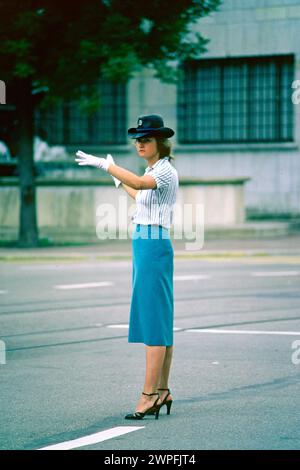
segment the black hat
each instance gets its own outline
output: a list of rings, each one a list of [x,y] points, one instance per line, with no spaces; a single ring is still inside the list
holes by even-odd
[[[130,128],[128,131],[128,136],[131,138],[138,138],[148,136],[159,136],[167,138],[174,136],[174,131],[168,127],[164,127],[164,123],[162,117],[158,115],[146,115],[144,116],[140,116],[138,119],[136,128]]]

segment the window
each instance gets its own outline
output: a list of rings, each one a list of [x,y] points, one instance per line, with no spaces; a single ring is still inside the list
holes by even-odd
[[[123,144],[127,142],[126,113],[126,84],[115,84],[101,80],[100,83],[100,93],[101,107],[93,115],[89,115],[80,110],[79,105],[75,102],[67,102],[57,107],[45,110],[40,109],[35,112],[35,124],[36,132],[51,145],[78,145],[86,144],[90,145],[113,144]]]
[[[215,143],[222,142],[226,143],[253,142],[284,142],[293,140],[293,106],[291,96],[293,91],[291,87],[294,73],[294,63],[293,56],[274,56],[269,57],[197,60],[183,65],[183,77],[178,88],[178,127],[179,143]]]

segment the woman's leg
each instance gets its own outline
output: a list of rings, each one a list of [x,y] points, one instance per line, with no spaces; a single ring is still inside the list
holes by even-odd
[[[166,350],[166,346],[146,346],[146,373],[144,386],[143,391],[148,394],[157,392],[157,389],[159,385],[163,367]],[[149,397],[144,395],[142,395],[138,403],[136,410],[142,412],[149,408],[150,404],[155,402],[159,396],[155,395]]]
[[[168,384],[170,371],[172,361],[173,351],[173,346],[167,346],[163,365],[162,370],[160,381],[158,387],[160,389],[165,389],[170,388]],[[167,389],[166,391],[159,390],[161,400],[163,401],[168,393]],[[167,400],[171,400],[172,399],[172,395],[169,395]]]
[[[160,379],[158,386],[158,388],[168,388],[168,384],[170,369],[172,361],[173,350],[173,346],[167,346],[163,364],[162,371]]]

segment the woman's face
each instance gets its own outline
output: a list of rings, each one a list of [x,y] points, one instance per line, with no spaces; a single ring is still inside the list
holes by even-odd
[[[147,160],[149,159],[153,159],[157,156],[159,159],[159,156],[156,139],[153,137],[143,137],[135,139],[135,143],[137,151],[139,155]]]

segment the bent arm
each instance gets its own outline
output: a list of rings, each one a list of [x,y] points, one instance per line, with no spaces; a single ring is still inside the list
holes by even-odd
[[[138,190],[136,190],[123,183],[121,183],[121,185],[126,192],[134,199],[136,198],[136,193],[137,195]]]
[[[146,189],[156,189],[156,181],[149,175],[139,176],[117,165],[110,164],[108,168],[108,173],[117,178],[124,184],[135,190]]]

